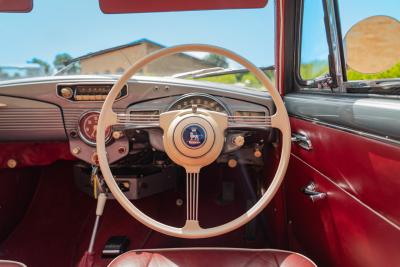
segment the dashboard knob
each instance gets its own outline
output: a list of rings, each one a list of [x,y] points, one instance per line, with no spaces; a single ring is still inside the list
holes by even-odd
[[[69,99],[72,98],[73,94],[73,92],[72,88],[69,87],[65,87],[61,89],[61,93],[62,97]]]
[[[244,145],[245,140],[243,136],[242,135],[238,135],[232,138],[232,143],[237,146],[240,147]]]
[[[256,158],[260,158],[262,155],[262,151],[261,153],[260,149],[256,148],[254,152],[254,155]]]
[[[15,168],[17,166],[17,162],[16,160],[11,158],[11,160],[10,158],[7,162],[7,166],[10,168]]]
[[[116,140],[120,139],[123,135],[122,131],[114,131],[112,134],[113,138]]]
[[[75,155],[79,154],[81,151],[80,147],[76,146],[78,147],[74,147],[72,150],[72,153]]]
[[[228,166],[231,168],[235,168],[236,167],[238,162],[237,161],[236,159],[232,158],[228,160]]]

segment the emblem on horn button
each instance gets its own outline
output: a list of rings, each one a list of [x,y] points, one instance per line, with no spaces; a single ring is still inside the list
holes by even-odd
[[[200,148],[205,143],[207,138],[205,129],[201,126],[198,124],[192,124],[187,126],[186,126],[182,132],[182,138],[183,142],[188,148],[195,149]]]

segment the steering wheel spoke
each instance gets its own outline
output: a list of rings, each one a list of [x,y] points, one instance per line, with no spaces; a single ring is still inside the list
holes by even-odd
[[[160,127],[160,116],[158,115],[145,115],[133,114],[123,113],[120,113],[116,114],[116,123],[114,124],[118,125],[123,126],[127,128],[153,128]]]
[[[288,123],[287,122],[287,114],[281,114],[280,112],[276,112],[270,119],[271,127],[274,128],[278,129],[282,132],[289,132],[290,134],[290,127]]]
[[[192,173],[187,171],[186,176],[186,208],[187,212],[186,217],[187,221],[198,221],[198,204],[199,192],[199,173],[197,172]]]

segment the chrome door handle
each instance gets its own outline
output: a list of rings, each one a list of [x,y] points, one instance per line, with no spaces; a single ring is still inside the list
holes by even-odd
[[[316,186],[314,182],[310,182],[309,184],[302,189],[302,191],[305,195],[309,196],[309,197],[312,201],[313,202],[326,198],[327,194],[325,193],[316,191]]]
[[[292,142],[296,143],[301,147],[306,150],[310,150],[313,148],[312,145],[312,144],[308,136],[303,134],[297,133],[292,133],[292,137],[291,138]]]

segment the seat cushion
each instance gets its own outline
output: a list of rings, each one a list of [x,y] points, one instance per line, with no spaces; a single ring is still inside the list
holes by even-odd
[[[288,251],[269,249],[246,249],[224,248],[182,248],[180,249],[157,249],[151,250],[129,251],[119,256],[110,263],[109,267],[137,267],[158,266],[175,267],[179,266],[192,267],[213,267],[232,266],[236,267],[245,266],[284,267],[313,267],[317,266],[311,260],[300,254]]]

